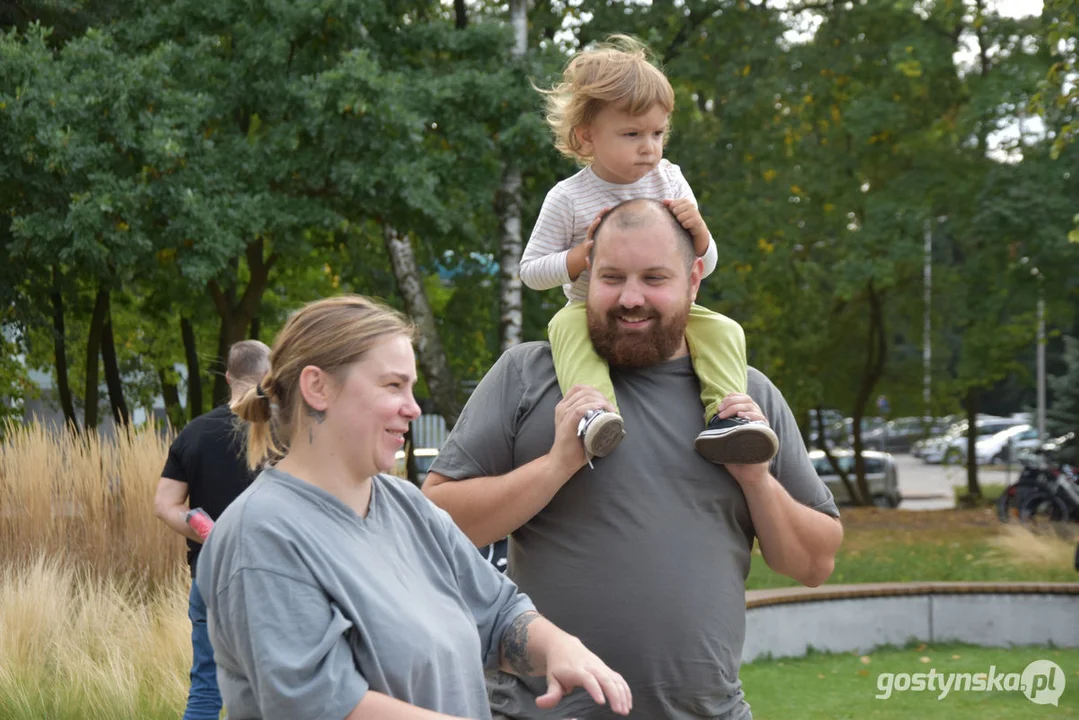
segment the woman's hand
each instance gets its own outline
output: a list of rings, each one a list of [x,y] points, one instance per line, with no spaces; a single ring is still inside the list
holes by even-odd
[[[547,651],[547,692],[536,699],[537,706],[546,709],[554,708],[568,692],[578,687],[584,688],[597,704],[608,704],[612,711],[620,715],[628,715],[632,708],[632,696],[628,685],[621,675],[611,669],[577,639],[562,632],[560,637],[554,639]]]

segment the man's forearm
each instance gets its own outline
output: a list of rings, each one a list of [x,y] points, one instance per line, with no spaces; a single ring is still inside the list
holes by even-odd
[[[186,520],[187,506],[170,506],[168,507],[158,508],[155,514],[172,530],[188,539],[201,543],[202,541],[197,532],[187,524]]]
[[[758,479],[741,484],[748,504],[754,528],[760,543],[762,553],[769,567],[808,586],[819,586],[830,576],[834,566],[834,559],[843,537],[842,526],[837,519],[803,505],[790,496],[778,481],[768,473]]]
[[[479,477],[456,481],[443,479],[436,475],[437,482],[429,475],[422,491],[437,505],[447,511],[455,522],[476,546],[483,546],[502,539],[523,525],[547,505],[572,474],[556,467],[550,456],[544,456],[501,476]]]

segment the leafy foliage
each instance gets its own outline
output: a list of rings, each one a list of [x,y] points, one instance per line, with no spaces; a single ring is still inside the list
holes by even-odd
[[[1065,347],[1064,358],[1067,368],[1061,375],[1050,377],[1048,383],[1053,393],[1054,404],[1047,414],[1051,432],[1056,435],[1062,435],[1071,432],[1079,432],[1079,339],[1072,337],[1064,337]]]
[[[920,414],[924,244],[927,227],[932,237],[933,412],[952,410],[960,399],[1025,371],[1019,359],[1033,341],[1033,313],[1040,287],[1053,326],[1072,322],[1076,244],[1068,241],[1079,177],[1075,147],[1062,142],[1074,126],[1075,16],[1068,3],[1049,0],[1041,17],[1006,18],[974,0],[907,3],[752,3],[741,0],[689,0],[679,5],[600,0],[538,4],[530,9],[528,55],[512,62],[505,7],[495,2],[467,3],[462,24],[450,5],[422,0],[299,0],[292,2],[72,2],[27,4],[0,39],[0,299],[25,333],[28,365],[53,369],[57,334],[48,308],[54,270],[61,279],[70,384],[77,402],[84,396],[86,346],[95,292],[112,293],[111,322],[127,395],[144,407],[164,390],[201,379],[204,409],[221,393],[220,355],[230,342],[256,332],[267,341],[297,304],[335,292],[358,290],[403,306],[382,238],[386,225],[410,239],[452,373],[459,381],[479,378],[498,354],[498,187],[508,158],[522,171],[522,229],[527,234],[548,188],[576,169],[553,151],[533,86],[549,86],[571,51],[615,31],[636,34],[650,44],[677,91],[669,158],[683,167],[720,249],[720,268],[703,284],[701,301],[739,320],[747,329],[751,362],[774,378],[800,415],[820,404],[864,414],[877,394],[888,394],[896,413]],[[525,294],[523,338],[538,340],[562,297],[555,291]],[[1013,130],[1032,105],[1042,108],[1046,133],[1027,122],[1017,139]],[[194,327],[194,348],[181,342],[180,317]],[[197,378],[186,371],[191,351],[200,359]]]

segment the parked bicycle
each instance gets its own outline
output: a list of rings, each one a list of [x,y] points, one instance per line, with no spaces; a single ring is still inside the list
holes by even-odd
[[[996,505],[998,517],[1001,522],[1010,522],[1020,520],[1020,509],[1026,506],[1028,499],[1037,493],[1048,492],[1053,485],[1053,480],[1048,466],[1043,460],[1028,458],[1022,461],[1023,468],[1016,482],[1006,488],[999,498]]]
[[[1049,483],[1041,485],[1025,497],[1019,509],[1019,518],[1021,522],[1033,524],[1067,522],[1079,522],[1079,475],[1071,465],[1065,464],[1051,469]]]
[[[1069,435],[1046,442],[1036,452],[1021,458],[1022,470],[1017,482],[1007,488],[997,502],[998,517],[1002,522],[1017,521],[1034,524],[1069,522],[1079,522],[1079,473],[1074,465],[1075,459],[1074,436]]]

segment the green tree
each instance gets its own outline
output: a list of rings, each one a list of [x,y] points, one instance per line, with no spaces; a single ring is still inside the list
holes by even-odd
[[[98,278],[101,285],[88,331],[93,341],[111,328],[110,295],[136,278],[149,280],[145,308],[156,316],[196,295],[209,298],[218,317],[217,350],[211,369],[215,400],[225,395],[221,360],[228,345],[249,333],[279,266],[310,262],[339,243],[395,233],[413,245],[417,266],[397,274],[397,288],[408,285],[408,274],[429,275],[444,252],[492,254],[499,153],[491,135],[513,115],[504,102],[521,77],[503,71],[508,35],[500,23],[481,22],[456,31],[451,16],[425,2],[401,3],[392,9],[377,1],[355,1],[252,8],[242,2],[215,6],[123,4],[107,31],[96,30],[55,50],[42,30],[7,36],[7,72],[25,75],[4,87],[21,88],[6,106],[5,148],[28,147],[5,180],[22,193],[9,205],[24,267],[36,259],[40,281],[49,261],[62,257],[59,277]],[[164,356],[158,369],[163,392],[175,400],[178,392]],[[198,354],[190,321],[182,332],[188,365]],[[434,377],[443,358],[420,351],[426,375]],[[450,379],[440,406],[458,402]],[[88,371],[98,354],[86,348]],[[437,332],[437,322],[427,324],[426,338]],[[377,259],[391,270],[388,254]]]
[[[1049,23],[1046,38],[1050,51],[1056,59],[1047,72],[1042,91],[1035,98],[1035,107],[1039,109],[1055,133],[1053,152],[1055,157],[1079,135],[1079,89],[1075,82],[1075,74],[1079,65],[1079,13],[1073,0],[1046,0],[1043,10]],[[1079,238],[1079,234],[1072,237]]]
[[[62,366],[64,294],[83,281],[96,287],[85,353],[84,423],[89,427],[97,426],[98,359],[102,359],[110,403],[116,422],[127,422],[128,414],[117,364],[110,295],[145,262],[150,244],[147,236],[132,232],[126,218],[138,203],[131,177],[139,159],[134,144],[140,127],[131,113],[122,112],[126,104],[144,102],[147,89],[158,77],[152,56],[135,63],[119,62],[111,38],[94,30],[54,51],[47,43],[48,31],[33,25],[25,35],[6,34],[2,41],[4,85],[0,126],[11,163],[4,184],[13,193],[7,242],[15,266],[30,269],[38,287],[48,287],[52,302],[58,367]],[[67,378],[59,377],[58,384],[63,399]],[[110,78],[113,83],[101,84],[102,77]],[[71,402],[63,400],[66,414]]]
[[[965,79],[967,101],[957,112],[954,125],[959,161],[946,167],[945,184],[934,194],[936,212],[947,217],[946,255],[940,276],[944,290],[939,299],[949,305],[946,334],[952,351],[947,389],[961,401],[968,418],[968,496],[981,495],[974,458],[975,421],[983,394],[1011,373],[1026,371],[1016,360],[1023,348],[1033,346],[1036,324],[1034,313],[1041,287],[1062,284],[1068,279],[1060,273],[1075,256],[1066,239],[1075,181],[1049,160],[1049,140],[1023,135],[1022,117],[1050,63],[1045,18],[1008,19],[989,13],[979,3],[970,30],[978,54]],[[1010,126],[1019,128],[1018,138],[1011,142],[991,141],[994,130]],[[1049,298],[1053,315],[1061,319],[1069,312],[1056,297]]]
[[[1048,383],[1053,394],[1053,405],[1048,409],[1047,416],[1050,432],[1055,435],[1062,435],[1074,431],[1079,438],[1079,339],[1070,336],[1064,338],[1065,347],[1064,358],[1066,369],[1063,374],[1049,377]]]

